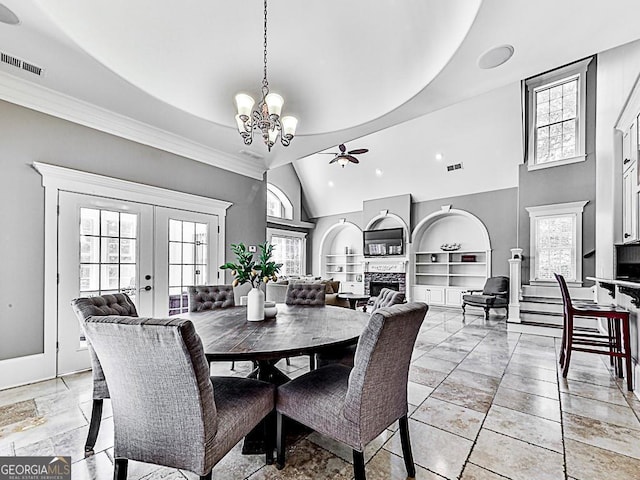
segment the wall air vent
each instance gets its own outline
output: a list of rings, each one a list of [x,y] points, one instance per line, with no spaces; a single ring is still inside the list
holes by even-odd
[[[449,172],[462,169],[462,163],[459,163],[455,164],[447,165],[447,171]]]
[[[43,76],[43,69],[33,64],[29,63],[14,56],[8,54],[4,52],[0,52],[0,63],[4,63],[33,74],[39,76]]]

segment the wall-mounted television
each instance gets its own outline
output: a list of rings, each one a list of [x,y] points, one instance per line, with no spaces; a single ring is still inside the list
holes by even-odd
[[[379,256],[400,255],[404,255],[404,235],[403,228],[393,228],[391,229],[369,230],[363,232],[364,248],[363,247],[364,256]]]

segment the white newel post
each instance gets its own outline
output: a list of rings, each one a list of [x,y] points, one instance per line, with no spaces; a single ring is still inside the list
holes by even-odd
[[[521,273],[522,249],[518,248],[515,248],[511,250],[512,257],[509,260],[510,283],[509,304],[509,322],[516,323],[521,323],[520,314],[520,302],[522,289],[521,282]]]

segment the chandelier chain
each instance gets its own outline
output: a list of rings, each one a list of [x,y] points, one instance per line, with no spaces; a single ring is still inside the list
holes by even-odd
[[[263,58],[264,64],[264,70],[263,87],[268,88],[267,73],[267,0],[264,0],[264,44],[263,42],[264,48],[264,54]]]

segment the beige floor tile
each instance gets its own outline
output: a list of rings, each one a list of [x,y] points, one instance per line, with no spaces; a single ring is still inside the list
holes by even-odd
[[[565,379],[561,379],[559,383],[560,392],[584,397],[592,399],[624,406],[628,405],[625,395],[616,387],[605,387],[605,386]]]
[[[476,411],[447,402],[433,398],[429,398],[412,414],[411,418],[472,440],[476,438],[484,419],[485,415]]]
[[[80,404],[92,401],[92,392],[84,393],[79,394],[77,391],[66,390],[61,392],[51,394],[39,397],[34,400],[39,414],[41,416],[48,416],[77,408],[78,404]]]
[[[313,432],[307,436],[307,440],[341,458],[347,462],[352,463],[353,459],[352,450],[349,446],[343,443],[316,432]],[[393,434],[393,430],[385,430],[384,432],[366,446],[364,453],[365,455],[365,461],[368,462],[382,447],[391,437]]]
[[[342,459],[306,440],[302,440],[287,449],[287,458],[284,470],[277,470],[275,465],[266,465],[250,476],[249,480],[303,480],[307,479],[322,480],[351,480],[353,476],[353,466]]]
[[[71,471],[72,480],[111,480],[113,477],[113,464],[105,452],[102,452],[72,464]]]
[[[452,346],[448,346],[441,343],[427,352],[425,355],[431,357],[452,362],[458,363],[464,359],[469,353],[469,351],[457,348]]]
[[[412,382],[408,382],[407,391],[407,395],[408,403],[414,405],[420,405],[432,392],[434,388]]]
[[[366,466],[365,469],[367,480],[407,480],[407,473],[403,458],[383,449],[378,452]],[[444,478],[415,464],[416,472],[415,480],[441,480]]]
[[[430,356],[424,355],[417,359],[413,364],[414,365],[441,372],[448,374],[456,368],[458,364],[457,362],[453,362],[436,358]]]
[[[560,401],[520,391],[507,388],[501,386],[496,393],[494,400],[494,404],[529,414],[555,421],[560,422],[561,418]]]
[[[428,425],[410,419],[409,428],[413,454],[416,464],[447,478],[456,478],[461,472],[472,445],[471,441]],[[397,432],[384,447],[386,449],[402,457],[402,452],[399,434]]]
[[[434,398],[450,402],[463,407],[469,408],[484,414],[489,410],[493,398],[493,394],[482,390],[478,390],[458,382],[450,381],[447,378],[442,384],[435,389],[431,395]]]
[[[601,480],[605,479],[610,480],[618,479],[623,480],[629,480],[637,478],[640,471],[640,460],[632,458],[570,439],[565,439],[565,449],[567,474],[580,480]]]
[[[607,387],[617,388],[618,382],[614,377],[607,373],[602,371],[588,370],[582,369],[578,366],[569,365],[570,367],[567,375],[567,379],[572,380],[600,385]],[[561,378],[561,370],[558,371],[559,378]]]
[[[480,433],[469,460],[475,464],[491,471],[515,480],[557,480],[564,477],[563,455],[510,437],[487,430],[483,428]]]
[[[5,428],[17,423],[35,419],[38,415],[35,401],[31,399],[18,402],[11,404],[0,406],[0,428]]]
[[[598,447],[635,458],[640,460],[640,430],[632,429],[615,425],[586,417],[565,413],[563,415],[564,432],[565,438],[570,438],[593,446]]]
[[[631,408],[627,406],[623,406],[563,393],[561,395],[562,413],[570,413],[598,420],[616,425],[640,430],[640,423]]]
[[[536,445],[555,451],[561,454],[563,453],[562,432],[562,428],[560,423],[507,408],[495,405],[493,405],[490,410],[483,425],[483,429],[487,429]]]
[[[431,387],[437,387],[446,377],[448,373],[441,372],[427,368],[416,365],[411,365],[409,373],[409,380],[413,382]]]
[[[500,383],[500,379],[492,376],[485,375],[475,372],[471,372],[458,368],[457,368],[448,376],[447,381],[452,381],[466,385],[472,388],[494,394]]]
[[[549,382],[557,383],[557,376],[555,371],[547,369],[541,368],[536,365],[531,364],[527,365],[519,363],[510,363],[506,369],[506,373]]]
[[[505,365],[494,363],[489,363],[472,359],[468,357],[460,363],[457,369],[481,374],[498,378],[501,378],[504,373],[506,367],[506,363]]]
[[[60,378],[45,381],[0,391],[0,406],[6,405],[43,396],[55,393],[67,391],[67,387]]]
[[[533,394],[557,400],[558,398],[558,387],[556,382],[548,382],[506,373],[503,377],[500,386]]]
[[[556,359],[549,356],[544,357],[525,353],[518,354],[514,353],[511,357],[510,362],[514,362],[519,364],[530,365],[537,365],[538,367],[554,370],[555,372],[557,363]]]
[[[472,463],[468,462],[466,465],[461,477],[461,480],[503,480],[506,478],[495,473],[478,466]]]

